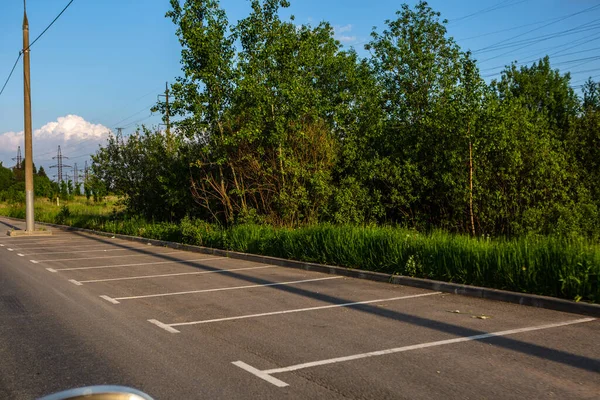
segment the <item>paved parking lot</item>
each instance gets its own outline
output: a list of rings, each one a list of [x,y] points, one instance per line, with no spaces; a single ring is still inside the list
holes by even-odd
[[[68,297],[91,296],[99,300],[88,307],[90,314],[102,314],[106,308],[138,329],[165,341],[165,347],[183,343],[186,347],[177,356],[184,366],[195,362],[184,355],[204,351],[211,354],[211,363],[219,367],[194,369],[207,383],[226,373],[230,387],[218,392],[229,398],[236,393],[251,397],[412,398],[600,398],[600,322],[584,316],[435,292],[414,288],[355,279],[171,249],[82,233],[55,230],[53,237],[0,237],[0,253],[4,263],[22,261],[36,274],[44,274],[47,285],[61,285],[60,295]],[[142,390],[159,393],[150,382]]]

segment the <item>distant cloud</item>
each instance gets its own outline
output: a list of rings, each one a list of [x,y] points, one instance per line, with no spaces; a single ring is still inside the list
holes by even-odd
[[[81,117],[76,115],[68,115],[64,117],[60,117],[54,122],[50,122],[38,129],[34,131],[34,138],[44,140],[48,139],[57,140],[61,140],[64,142],[75,140],[102,139],[107,137],[109,129],[101,124],[92,124]]]
[[[349,32],[351,31],[353,27],[351,24],[347,24],[347,25],[335,28],[336,33],[342,33]]]
[[[33,132],[34,156],[34,161],[38,161],[38,155],[44,159],[50,157],[46,153],[56,151],[58,145],[61,145],[64,155],[66,150],[72,149],[75,151],[92,151],[108,137],[109,129],[103,125],[90,123],[80,116],[74,115],[68,115],[63,117],[59,117],[56,121],[49,122]],[[10,158],[15,156],[18,146],[21,146],[22,154],[24,154],[24,142],[23,131],[18,132],[7,132],[0,134],[0,160],[4,160],[4,166],[9,165]]]
[[[353,35],[347,35],[349,34],[344,35],[344,33],[349,33],[353,30],[353,25],[349,24],[346,24],[348,25],[334,27],[334,30],[335,38],[339,41],[343,43],[355,42],[357,38]]]

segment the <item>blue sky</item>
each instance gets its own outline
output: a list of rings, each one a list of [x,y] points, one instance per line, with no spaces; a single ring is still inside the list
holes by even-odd
[[[32,48],[31,56],[33,129],[38,132],[34,144],[34,161],[39,165],[50,166],[58,143],[62,146],[63,154],[72,157],[71,164],[77,162],[80,168],[108,129],[123,126],[126,134],[133,131],[137,123],[156,124],[162,121],[158,115],[151,116],[149,109],[164,88],[165,83],[180,75],[180,49],[173,24],[163,16],[169,8],[169,0],[76,0],[56,23]],[[543,35],[559,34],[531,44],[525,41],[522,45],[475,53],[483,76],[490,79],[512,60],[530,61],[548,54],[557,53],[551,60],[562,71],[573,71],[573,86],[579,85],[589,76],[600,77],[600,61],[588,58],[600,55],[600,7],[566,19],[560,18],[600,4],[599,0],[432,0],[428,3],[450,21],[447,29],[463,49],[478,50],[501,42],[534,39]],[[384,20],[393,18],[402,1],[382,0],[291,0],[291,8],[284,11],[284,15],[295,14],[297,23],[317,23],[326,19],[336,28],[336,34],[345,46],[355,46],[361,55],[368,55],[362,48],[373,27],[384,28]],[[22,65],[20,62],[5,91],[0,97],[0,160],[5,166],[12,165],[23,127],[22,82]],[[0,5],[0,86],[4,82],[21,48],[22,0],[1,0]],[[69,0],[27,0],[31,39],[35,38],[66,4]],[[248,0],[221,0],[232,22],[245,16],[249,9]],[[468,18],[461,18],[495,6],[499,8]]]

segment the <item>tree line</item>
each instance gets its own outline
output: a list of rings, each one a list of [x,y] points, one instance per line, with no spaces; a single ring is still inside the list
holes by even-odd
[[[553,68],[548,56],[528,66],[508,65],[497,79],[485,83],[470,52],[462,50],[448,33],[439,13],[422,1],[412,8],[404,4],[383,30],[373,29],[365,58],[341,46],[327,21],[314,26],[281,19],[279,10],[291,6],[288,0],[250,0],[251,12],[243,19],[231,24],[218,0],[172,0],[168,16],[176,26],[181,47],[182,76],[171,86],[172,102],[154,107],[176,122],[169,131],[143,128],[123,142],[112,136],[93,158],[93,175],[110,191],[123,194],[129,211],[156,220],[177,220],[187,216],[228,224],[250,222],[289,226],[326,222],[341,224],[396,224],[423,230],[438,229],[475,235],[513,236],[533,233],[600,237],[600,84],[588,79],[579,95],[570,87],[570,75]]]

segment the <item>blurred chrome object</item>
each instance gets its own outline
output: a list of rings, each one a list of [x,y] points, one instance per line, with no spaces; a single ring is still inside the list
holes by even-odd
[[[53,394],[43,397],[37,400],[153,400],[150,396],[137,390],[131,388],[120,386],[92,386],[88,387],[73,389]]]

